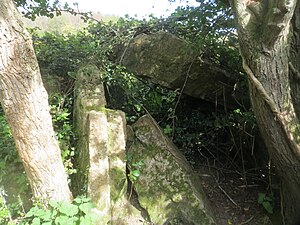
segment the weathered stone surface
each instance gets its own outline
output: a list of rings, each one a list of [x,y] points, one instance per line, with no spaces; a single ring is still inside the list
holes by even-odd
[[[42,78],[43,83],[46,90],[49,96],[53,95],[51,94],[61,93],[64,88],[63,83],[64,77],[62,76],[54,75],[49,73],[49,70],[44,68],[40,67],[40,70]]]
[[[141,34],[134,38],[124,50],[120,54],[121,63],[131,72],[138,76],[149,78],[154,83],[173,89],[184,89],[184,93],[191,96],[213,102],[223,103],[225,99],[227,105],[236,104],[232,95],[234,91],[234,86],[237,81],[236,75],[222,69],[212,62],[203,57],[199,57],[199,52],[195,52],[192,46],[184,40],[177,37],[169,33],[161,31],[153,34]]]
[[[87,189],[87,180],[86,171],[89,166],[89,143],[88,138],[89,130],[89,126],[88,120],[89,116],[89,112],[95,109],[99,110],[104,108],[106,104],[103,87],[100,75],[99,69],[94,66],[90,65],[78,71],[78,76],[75,85],[74,119],[74,123],[77,136],[77,166],[79,167],[79,171],[73,185],[77,193],[85,192]],[[95,80],[95,79],[96,76],[99,80],[94,84],[90,81]]]
[[[210,207],[208,202],[203,192],[199,178],[193,171],[184,157],[168,138],[164,136],[162,131],[154,120],[149,116],[144,116],[137,121],[132,127],[134,134],[129,138],[128,155],[130,159],[129,164],[132,171],[136,169],[140,169],[140,176],[133,183],[140,204],[149,214],[151,221],[155,224],[166,224],[203,225],[214,224]],[[136,168],[135,164],[142,161],[144,165],[140,168]]]
[[[126,124],[124,112],[111,110],[105,108],[106,103],[100,74],[102,73],[94,66],[89,66],[80,70],[75,89],[76,96],[75,105],[75,122],[78,140],[76,151],[77,151],[77,167],[79,172],[76,179],[77,193],[87,193],[97,208],[96,212],[99,216],[99,225],[108,224],[126,225],[133,224],[142,224],[143,220],[139,211],[132,206],[126,198],[127,184],[126,170],[125,149],[125,128]]]

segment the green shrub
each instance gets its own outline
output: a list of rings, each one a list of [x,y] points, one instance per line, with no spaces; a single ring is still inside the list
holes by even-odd
[[[73,157],[75,153],[74,143],[75,137],[73,130],[72,119],[71,115],[73,108],[73,96],[70,94],[62,94],[56,93],[51,95],[49,99],[50,103],[50,110],[52,117],[53,124],[57,139],[61,150],[61,154],[67,176],[73,174],[77,172],[73,165]],[[72,180],[68,179],[69,183]]]

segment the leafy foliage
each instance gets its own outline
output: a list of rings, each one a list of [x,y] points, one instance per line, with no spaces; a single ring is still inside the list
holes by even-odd
[[[70,75],[76,71],[84,59],[88,60],[91,56],[90,54],[93,48],[98,47],[93,45],[93,43],[89,41],[88,37],[85,36],[83,32],[76,34],[71,34],[67,35],[50,33],[46,33],[42,36],[41,36],[33,32],[32,34],[33,36],[34,46],[38,60],[39,64],[42,68],[47,68],[50,74],[60,75],[61,76],[66,77]]]
[[[234,167],[237,171],[242,171],[242,163],[245,163],[246,159],[243,159],[243,154],[245,154],[245,158],[250,159],[251,151],[253,144],[253,138],[252,134],[256,132],[256,124],[252,112],[245,112],[238,110],[229,111],[227,113],[221,110],[212,112],[206,111],[202,111],[199,109],[192,109],[184,114],[180,113],[178,115],[173,139],[175,144],[180,147],[192,164],[196,164],[198,158],[209,159],[213,159],[217,161],[225,167]]]
[[[145,165],[143,161],[133,162],[132,163],[132,159],[131,155],[127,155],[127,161],[130,163],[126,165],[130,166],[129,167],[130,173],[129,171],[128,177],[133,184],[136,180],[137,182],[138,177],[140,176],[142,167]]]
[[[273,196],[269,196],[265,193],[259,193],[258,196],[258,203],[261,204],[268,213],[271,214],[273,213],[274,205],[274,198]]]
[[[34,44],[40,65],[47,68],[50,74],[57,74],[67,80],[75,78],[75,73],[82,64],[93,63],[104,69],[104,80],[107,92],[108,107],[112,108],[121,109],[126,112],[127,119],[129,123],[135,122],[137,118],[146,113],[151,114],[160,124],[166,134],[173,138],[174,142],[180,147],[190,160],[195,162],[194,157],[200,154],[209,155],[214,157],[221,152],[227,157],[234,156],[236,161],[240,159],[237,154],[245,144],[249,150],[253,143],[252,137],[247,134],[254,132],[255,121],[251,112],[239,110],[240,111],[225,112],[219,109],[214,112],[202,112],[197,109],[186,110],[178,108],[178,105],[185,105],[187,100],[178,90],[172,91],[138,78],[127,72],[125,68],[119,65],[122,58],[117,58],[115,53],[119,51],[120,46],[126,46],[132,38],[141,33],[149,33],[164,30],[170,32],[191,42],[199,52],[199,57],[204,57],[220,67],[238,75],[242,73],[237,48],[237,41],[231,13],[227,6],[209,1],[204,1],[197,7],[179,7],[169,18],[157,18],[153,17],[148,20],[139,20],[129,17],[121,18],[115,23],[106,23],[90,21],[89,26],[79,33],[66,35],[46,33],[42,36],[34,34]],[[67,81],[71,87],[73,82]]]
[[[81,65],[88,63],[96,64],[104,70],[104,80],[107,93],[108,107],[120,109],[126,112],[128,122],[132,123],[143,114],[149,113],[157,120],[164,131],[184,153],[192,164],[196,164],[200,156],[206,159],[211,157],[216,160],[225,157],[229,165],[241,169],[236,163],[241,161],[242,149],[251,150],[253,143],[253,134],[256,125],[252,112],[246,109],[224,110],[211,105],[208,110],[203,110],[189,102],[189,97],[181,94],[179,90],[170,90],[137,78],[120,65],[122,58],[118,58],[115,52],[121,51],[120,46],[126,47],[132,38],[141,33],[149,33],[164,30],[183,38],[192,43],[199,53],[199,58],[204,58],[232,73],[240,75],[242,70],[237,47],[237,40],[230,10],[224,5],[217,4],[213,1],[202,1],[199,7],[180,7],[168,18],[157,18],[153,17],[149,20],[139,20],[127,17],[119,19],[116,23],[106,23],[90,20],[88,26],[83,30],[75,34],[41,33],[32,30],[32,34],[36,53],[40,66],[47,69],[49,73],[62,78],[65,94],[54,94],[50,99],[54,126],[61,149],[67,174],[71,174],[76,172],[72,162],[74,154],[72,124],[73,98],[71,93],[76,77],[76,72]],[[82,198],[76,198],[72,204],[66,203],[50,202],[48,211],[39,205],[34,206],[26,215],[23,224],[92,224],[93,218],[90,214],[91,205],[88,199]],[[17,5],[24,8],[23,14],[32,19],[40,15],[52,17],[66,11],[76,14],[68,5],[60,6],[58,1],[50,2],[46,0],[16,0]],[[19,162],[13,143],[11,135],[2,115],[0,119],[0,130],[1,134],[0,147],[0,169],[8,168],[12,165]],[[134,162],[129,177],[132,182],[139,178],[143,162]],[[269,199],[262,195],[258,202],[269,209],[268,205]],[[3,221],[8,219],[6,205],[2,203]],[[83,14],[85,19],[89,19],[89,14]]]
[[[170,17],[164,18],[157,18],[152,16],[149,20],[138,20],[134,18],[127,17],[119,20],[115,29],[120,36],[134,37],[142,33],[149,34],[159,31],[166,31],[184,39],[193,44],[194,49],[199,52],[199,57],[204,57],[224,69],[228,69],[233,73],[239,73],[242,71],[240,58],[238,48],[238,41],[232,13],[228,6],[219,1],[201,1],[197,7],[179,7]]]
[[[119,66],[112,67],[107,67],[106,73],[104,75],[104,81],[108,91],[108,107],[118,109],[122,109],[126,113],[127,121],[131,123],[135,122],[138,118],[147,113],[152,115],[152,116],[161,120],[167,119],[169,113],[175,105],[178,93],[175,91],[169,90],[160,86],[151,84],[151,83],[137,78],[131,74],[128,73],[123,67]]]
[[[63,12],[67,12],[72,14],[73,15],[81,15],[81,18],[86,21],[91,18],[91,13],[89,12],[81,12],[78,10],[78,4],[74,2],[73,6],[72,8],[68,3],[63,4],[62,6],[59,0],[49,1],[51,0],[14,0],[17,6],[21,8],[22,8],[21,13],[27,18],[34,20],[39,16],[46,16],[52,18],[55,16],[60,16]],[[75,7],[77,7],[76,11],[73,7]]]
[[[1,193],[0,204],[0,223],[3,224],[8,223],[10,220],[10,212],[8,206],[6,204],[5,200],[2,195]],[[0,191],[3,192],[3,190]]]
[[[37,225],[41,224],[48,225],[64,225],[68,224],[73,225],[93,225],[97,220],[96,216],[93,212],[94,205],[90,201],[90,199],[82,196],[80,196],[74,199],[73,203],[62,202],[52,201],[50,199],[48,208],[46,209],[42,206],[36,205],[30,209],[30,211],[26,214],[24,218],[20,224],[23,225],[30,225],[28,224]]]
[[[74,136],[72,122],[70,118],[73,106],[73,101],[72,103],[73,98],[67,94],[63,95],[58,93],[55,93],[49,98],[51,105],[50,105],[53,124],[57,139],[59,144],[64,165],[67,175],[73,174],[77,172],[73,165],[73,157],[75,153],[74,144],[75,134]],[[68,182],[71,182],[70,178]]]

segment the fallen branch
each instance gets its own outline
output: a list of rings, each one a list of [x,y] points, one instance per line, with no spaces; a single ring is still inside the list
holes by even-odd
[[[223,192],[223,193],[236,207],[240,208],[237,203],[233,200],[227,192],[221,187],[215,177],[215,180],[219,189]]]
[[[253,216],[251,217],[247,220],[239,224],[242,225],[243,225],[248,223],[255,217]]]

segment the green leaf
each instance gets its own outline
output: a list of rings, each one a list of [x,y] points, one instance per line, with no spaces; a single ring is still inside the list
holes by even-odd
[[[84,216],[85,217],[81,217],[80,220],[80,225],[91,225],[93,221],[92,220],[90,217]]]
[[[38,209],[37,211],[36,209],[35,216],[40,218],[42,219],[45,215],[47,216],[48,211],[47,211],[43,209]]]
[[[51,217],[52,219],[56,217],[58,213],[59,212],[55,209],[53,209],[52,212]]]
[[[57,201],[51,200],[50,199],[49,204],[52,208],[57,208],[59,204],[58,203]]]
[[[142,106],[138,104],[135,104],[134,106],[138,113],[139,112],[140,112],[142,108]]]
[[[63,201],[59,207],[59,211],[64,214],[68,216],[73,216],[77,214],[79,210],[78,211],[78,206],[68,203],[64,202]]]
[[[266,195],[265,193],[258,193],[258,203],[261,204],[264,202]]]
[[[167,125],[163,130],[164,134],[169,135],[167,134],[171,134],[173,130],[170,126],[171,125]]]
[[[75,202],[79,204],[81,203],[88,202],[92,199],[89,198],[84,196],[79,196],[75,198],[74,201]]]
[[[39,206],[34,206],[36,207],[31,208],[29,212],[24,216],[27,217],[36,217],[43,218],[45,215],[46,217],[49,212],[45,210],[38,207]]]
[[[90,209],[94,208],[94,205],[92,203],[86,202],[88,203],[84,203],[80,205],[79,204],[79,209],[86,214],[87,214],[92,210]]]
[[[30,217],[34,216],[36,212],[39,208],[36,206],[32,207],[26,214],[25,217]]]
[[[145,165],[143,161],[139,161],[137,162],[132,164],[133,167],[140,168],[144,165]]]
[[[141,176],[140,175],[140,171],[138,170],[133,170],[132,172],[131,170],[131,175],[137,177]]]
[[[97,221],[98,223],[99,217],[98,218],[97,214],[93,213],[89,213],[91,214],[85,215],[85,216],[80,218],[80,225],[85,225],[98,224]]]
[[[52,216],[52,212],[49,210],[50,211],[45,211],[44,213],[39,216],[39,218],[40,218],[45,221],[49,221],[50,220]]]
[[[268,213],[273,214],[273,208],[270,202],[266,201],[265,200],[262,204],[265,209]]]
[[[40,218],[34,218],[32,221],[32,225],[40,225],[40,221],[41,223]]]
[[[71,217],[60,215],[62,216],[57,217],[55,220],[55,224],[58,225],[75,225],[76,223],[77,220],[78,222],[78,218],[76,217]]]
[[[62,225],[67,224],[69,217],[67,216],[60,216],[55,219],[55,224],[58,225]]]
[[[41,224],[43,225],[52,225],[52,221],[48,221],[50,222],[45,222]]]

